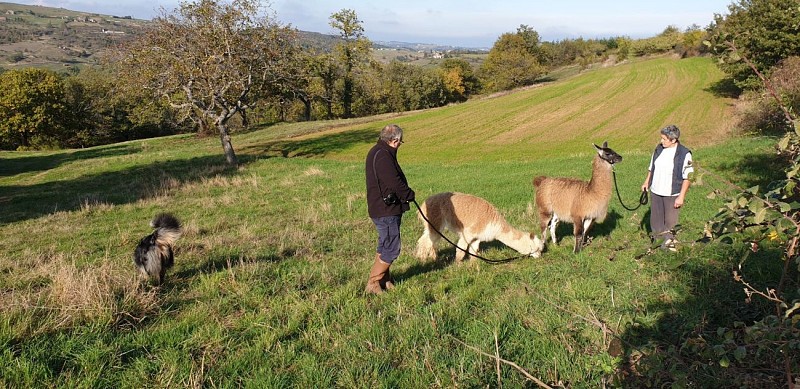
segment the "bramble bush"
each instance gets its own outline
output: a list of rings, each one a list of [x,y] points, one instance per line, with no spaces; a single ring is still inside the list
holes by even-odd
[[[792,112],[797,100],[796,96],[782,91],[797,91],[797,80],[790,80],[790,72],[798,66],[797,60],[786,61],[783,67],[775,71],[772,79],[765,77],[748,58],[738,50],[733,39],[726,37],[717,37],[716,43],[707,42],[723,62],[743,62],[753,70],[762,82],[763,94],[771,98],[778,112],[776,128],[788,129],[775,147],[786,177],[765,187],[754,186],[727,197],[725,205],[707,227],[714,240],[731,245],[740,256],[739,267],[732,274],[734,280],[742,285],[746,303],[757,297],[774,304],[774,313],[766,315],[754,323],[735,322],[726,327],[718,328],[716,342],[696,349],[699,354],[716,362],[733,376],[746,377],[746,386],[770,387],[778,385],[792,387],[800,382],[797,377],[800,373],[800,290],[798,286],[800,223],[800,136],[800,124]],[[779,279],[770,281],[768,286],[756,284],[741,270],[752,254],[767,249],[780,254],[770,256],[771,260],[782,261]]]

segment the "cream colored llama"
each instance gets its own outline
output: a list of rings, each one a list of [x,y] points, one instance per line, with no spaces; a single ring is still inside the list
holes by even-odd
[[[539,257],[543,247],[542,241],[533,234],[520,231],[509,225],[505,219],[494,206],[485,200],[472,195],[454,192],[437,193],[427,198],[420,208],[435,229],[443,233],[445,229],[457,234],[459,238],[457,245],[471,254],[477,254],[481,242],[498,240],[522,254]],[[424,232],[417,242],[416,255],[419,259],[436,258],[435,245],[442,238],[418,213],[418,217],[424,226]],[[456,248],[455,258],[457,262],[461,262],[465,255],[464,251]]]
[[[606,141],[601,148],[594,144],[598,154],[593,161],[592,177],[589,182],[571,178],[556,178],[541,176],[535,178],[533,182],[536,192],[535,197],[543,239],[547,241],[547,226],[550,225],[550,233],[553,244],[556,244],[556,227],[559,221],[573,223],[574,227],[575,243],[574,252],[579,253],[585,241],[585,235],[594,221],[599,222],[604,221],[607,214],[608,205],[612,194],[612,172],[613,164],[622,161],[622,157],[607,146]]]

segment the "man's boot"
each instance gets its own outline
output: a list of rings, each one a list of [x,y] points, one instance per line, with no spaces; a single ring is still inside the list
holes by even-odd
[[[381,287],[384,289],[389,290],[394,289],[395,286],[393,277],[391,276],[389,268],[388,267],[382,278],[380,282]],[[376,254],[376,259],[380,261],[380,254]]]
[[[375,261],[370,271],[369,276],[365,290],[366,293],[377,294],[383,293],[383,290],[381,286],[381,282],[384,276],[388,271],[390,264],[385,263],[381,260],[379,255],[376,255]]]

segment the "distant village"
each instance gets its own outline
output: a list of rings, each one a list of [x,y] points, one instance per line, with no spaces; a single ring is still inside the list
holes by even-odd
[[[118,24],[119,20],[97,18],[88,16],[62,16],[58,19],[65,22],[88,23],[100,24],[103,23]],[[17,16],[25,13],[23,12],[11,10],[6,10],[0,17],[0,22],[8,22],[20,18]],[[109,34],[125,34],[125,31],[112,30],[104,28],[101,28],[100,33]],[[124,17],[112,16],[116,19],[123,19],[132,20],[132,16],[122,16]]]

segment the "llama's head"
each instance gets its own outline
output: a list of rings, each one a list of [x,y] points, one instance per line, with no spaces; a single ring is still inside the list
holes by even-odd
[[[530,235],[531,241],[530,256],[535,258],[539,258],[544,247],[543,243],[539,237],[532,233]]]
[[[612,165],[622,161],[622,157],[613,150],[607,147],[607,141],[605,141],[601,147],[593,144],[596,149],[597,149],[599,157],[605,161]]]

